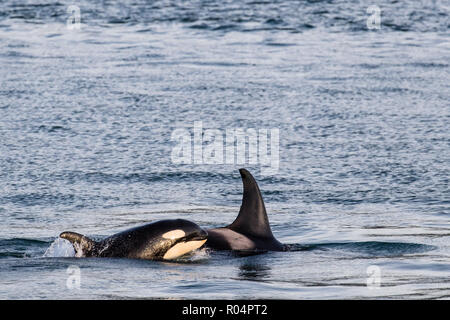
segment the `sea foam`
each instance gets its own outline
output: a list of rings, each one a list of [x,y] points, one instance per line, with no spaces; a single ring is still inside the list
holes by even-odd
[[[60,238],[56,238],[50,246],[45,252],[43,256],[46,257],[75,257],[75,251],[71,243],[67,240]]]

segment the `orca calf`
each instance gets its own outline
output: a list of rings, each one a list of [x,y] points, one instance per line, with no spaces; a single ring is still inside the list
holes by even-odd
[[[241,207],[238,215],[233,223],[225,227],[212,229],[208,229],[208,238],[205,246],[217,250],[231,250],[243,253],[253,253],[271,251],[288,251],[288,246],[280,243],[273,235],[270,226],[263,199],[258,186],[253,176],[245,169],[239,169],[243,183],[243,197]]]
[[[202,246],[206,241],[208,233],[196,224],[190,221],[181,219],[174,220],[163,220],[130,229],[113,235],[101,241],[97,242],[83,235],[73,232],[64,232],[60,234],[60,237],[71,242],[76,252],[76,257],[120,257],[141,259],[164,260],[169,260],[177,258]]]

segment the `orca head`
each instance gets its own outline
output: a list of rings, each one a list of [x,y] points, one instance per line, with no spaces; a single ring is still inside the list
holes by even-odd
[[[161,251],[160,249],[159,255],[165,260],[170,260],[175,259],[199,248],[206,242],[208,235],[207,231],[203,229],[196,224],[190,221],[182,219],[176,219],[174,220],[165,220],[161,221],[160,240],[159,238]]]
[[[66,231],[61,233],[59,237],[67,240],[72,243],[74,249],[76,254],[74,255],[77,257],[90,257],[94,255],[97,248],[98,244],[97,242],[81,234],[74,232]]]

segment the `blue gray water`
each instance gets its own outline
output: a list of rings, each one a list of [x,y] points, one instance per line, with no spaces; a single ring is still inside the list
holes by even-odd
[[[0,299],[245,298],[310,299],[450,298],[450,196],[449,185],[450,153],[450,1],[239,1],[235,0],[153,1],[93,1],[8,0],[0,2]],[[116,259],[75,259],[66,244],[55,240],[60,232],[70,230],[98,238],[134,226],[166,218],[185,218],[207,228],[229,224],[238,213],[242,192],[238,167],[245,167],[253,173],[261,188],[274,234],[281,241],[292,245],[294,250],[244,257],[201,250],[176,262],[163,262]],[[204,128],[279,128],[279,171],[273,175],[263,175],[258,164],[174,164],[170,156],[175,144],[170,135],[178,128],[192,128],[195,121],[202,121]],[[379,29],[368,30],[366,8],[376,4],[381,10]],[[80,7],[81,29],[68,29],[69,5]],[[69,285],[73,270],[79,270],[79,289]]]

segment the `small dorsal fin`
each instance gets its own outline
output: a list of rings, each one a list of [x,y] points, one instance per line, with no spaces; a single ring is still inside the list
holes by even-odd
[[[81,234],[73,232],[67,231],[60,234],[60,238],[66,239],[67,240],[71,242],[76,252],[77,257],[78,256],[91,256],[92,252],[94,249],[96,242],[89,238]]]
[[[235,221],[230,225],[227,228],[242,234],[265,238],[273,238],[273,236],[269,223],[263,199],[257,184],[250,172],[245,169],[239,169],[243,183],[243,197],[241,207],[238,215]]]

